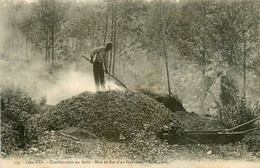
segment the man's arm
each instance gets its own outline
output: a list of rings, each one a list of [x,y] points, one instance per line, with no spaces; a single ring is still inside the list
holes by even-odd
[[[98,51],[99,53],[100,47],[96,48],[95,48],[90,51],[90,54],[91,62],[93,62],[93,59],[96,53],[97,55]]]
[[[108,67],[107,69],[108,63],[108,54],[106,53],[104,61],[105,73],[108,73]]]

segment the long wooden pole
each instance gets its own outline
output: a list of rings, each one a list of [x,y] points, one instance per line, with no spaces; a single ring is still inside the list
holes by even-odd
[[[106,73],[118,82],[126,89],[127,89],[127,86],[119,80],[113,75],[108,72]],[[89,61],[91,64],[91,60],[86,57],[87,56],[82,55],[82,57]]]

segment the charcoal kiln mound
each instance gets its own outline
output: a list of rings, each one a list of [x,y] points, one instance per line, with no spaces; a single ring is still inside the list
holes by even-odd
[[[60,130],[69,127],[79,127],[88,130],[100,138],[104,138],[108,140],[119,141],[121,140],[128,141],[134,140],[135,136],[141,133],[148,134],[155,133],[162,130],[169,130],[174,133],[180,134],[183,132],[182,125],[177,119],[177,117],[166,107],[152,98],[142,93],[137,93],[130,91],[108,91],[104,92],[93,93],[85,92],[66,100],[64,100],[55,106],[42,116],[41,121],[43,126],[45,123],[45,128],[52,130]]]
[[[177,111],[186,111],[186,110],[183,106],[181,99],[176,95],[169,96],[169,95],[158,94],[150,91],[151,90],[141,89],[138,91],[152,98],[161,103],[162,103],[168,108],[172,111],[174,112]]]

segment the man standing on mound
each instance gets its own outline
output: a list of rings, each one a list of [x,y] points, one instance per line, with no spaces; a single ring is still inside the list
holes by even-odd
[[[108,61],[108,50],[109,52],[112,48],[113,44],[110,42],[109,42],[105,45],[107,46],[103,46],[95,48],[90,51],[91,63],[93,63],[93,70],[95,83],[96,89],[96,91],[100,91],[100,85],[103,92],[105,89],[105,81],[104,76],[105,78],[104,71],[104,67],[105,69],[105,73],[108,73],[107,67]]]

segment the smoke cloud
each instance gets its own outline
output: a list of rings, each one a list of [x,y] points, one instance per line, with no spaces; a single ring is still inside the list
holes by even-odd
[[[73,69],[71,69],[67,72],[63,72],[59,74],[57,81],[54,85],[50,85],[45,91],[44,94],[46,94],[47,102],[47,104],[56,104],[62,100],[78,94],[85,91],[92,92],[92,93],[96,92],[96,91],[93,74],[89,72],[83,72],[77,71]],[[107,81],[106,84],[106,89],[109,90],[123,90],[123,88],[119,86],[112,81]]]
[[[82,92],[90,92],[95,93],[96,91],[93,74],[92,72],[84,72],[77,70],[73,67],[66,69],[62,69],[54,74],[49,74],[48,69],[44,63],[36,62],[32,63],[28,66],[22,65],[24,64],[13,63],[1,60],[0,66],[0,70],[1,84],[18,86],[26,91],[34,100],[39,101],[44,96],[47,100],[47,104],[53,105],[58,103],[63,100],[69,98],[78,94]],[[113,81],[106,81],[106,90],[124,90],[124,88],[120,87]]]

